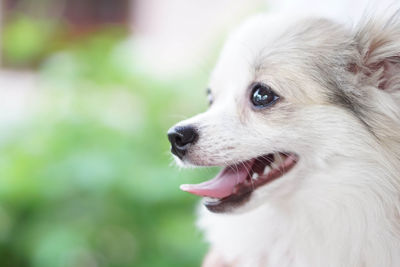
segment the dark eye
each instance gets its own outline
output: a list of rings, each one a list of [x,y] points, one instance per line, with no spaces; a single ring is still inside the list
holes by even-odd
[[[272,105],[278,101],[280,97],[268,86],[267,85],[258,83],[253,86],[251,96],[251,101],[253,105],[257,108],[263,108],[268,107]]]
[[[212,93],[210,88],[207,88],[206,94],[207,92],[207,98],[210,106],[211,106],[213,102],[213,98]]]

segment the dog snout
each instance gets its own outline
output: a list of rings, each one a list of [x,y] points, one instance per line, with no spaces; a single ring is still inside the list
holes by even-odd
[[[181,159],[185,154],[190,146],[194,144],[197,140],[198,138],[198,134],[196,129],[192,126],[180,126],[176,127],[172,127],[168,132],[168,138],[171,144],[171,152],[177,156]]]

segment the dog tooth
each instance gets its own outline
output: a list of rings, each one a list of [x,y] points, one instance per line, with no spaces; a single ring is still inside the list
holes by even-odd
[[[271,171],[271,167],[267,165],[268,166],[265,166],[263,173],[264,175],[270,172]]]
[[[275,163],[279,166],[281,166],[284,162],[284,160],[280,154],[279,153],[275,160]]]
[[[204,197],[204,200],[207,202],[214,202],[220,200],[218,198],[210,197]]]
[[[284,158],[283,160],[282,155],[278,152],[276,152],[272,155],[274,155],[274,159],[272,163],[271,164],[272,169],[278,169],[280,165],[281,166],[284,162]]]
[[[279,162],[280,156],[278,152],[275,152],[273,155],[273,160],[270,165],[272,169],[278,169],[279,166]]]
[[[258,179],[259,175],[259,174],[255,172],[254,174],[253,172],[252,179],[254,180]]]

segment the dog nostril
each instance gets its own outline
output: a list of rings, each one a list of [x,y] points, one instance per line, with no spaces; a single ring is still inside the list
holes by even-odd
[[[176,130],[178,134],[175,141],[177,146],[185,146],[189,144],[193,144],[196,140],[197,138],[197,134],[196,130],[192,127],[183,127],[176,129]]]
[[[176,136],[175,138],[175,142],[177,146],[184,146],[185,144],[182,140],[182,138],[180,136]]]
[[[195,128],[191,126],[186,126],[182,127],[178,127],[172,128],[168,131],[168,138],[171,144],[171,152],[181,158],[184,156],[188,147],[196,142],[198,138],[198,136],[197,132]]]

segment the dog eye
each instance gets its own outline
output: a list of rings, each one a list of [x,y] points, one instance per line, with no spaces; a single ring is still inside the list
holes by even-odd
[[[280,97],[268,86],[264,84],[254,84],[251,95],[251,101],[254,106],[258,108],[263,108],[268,107],[272,105],[279,100]]]
[[[213,102],[213,98],[212,93],[210,88],[207,88],[206,94],[207,92],[207,97],[209,104],[209,106],[211,106]]]

